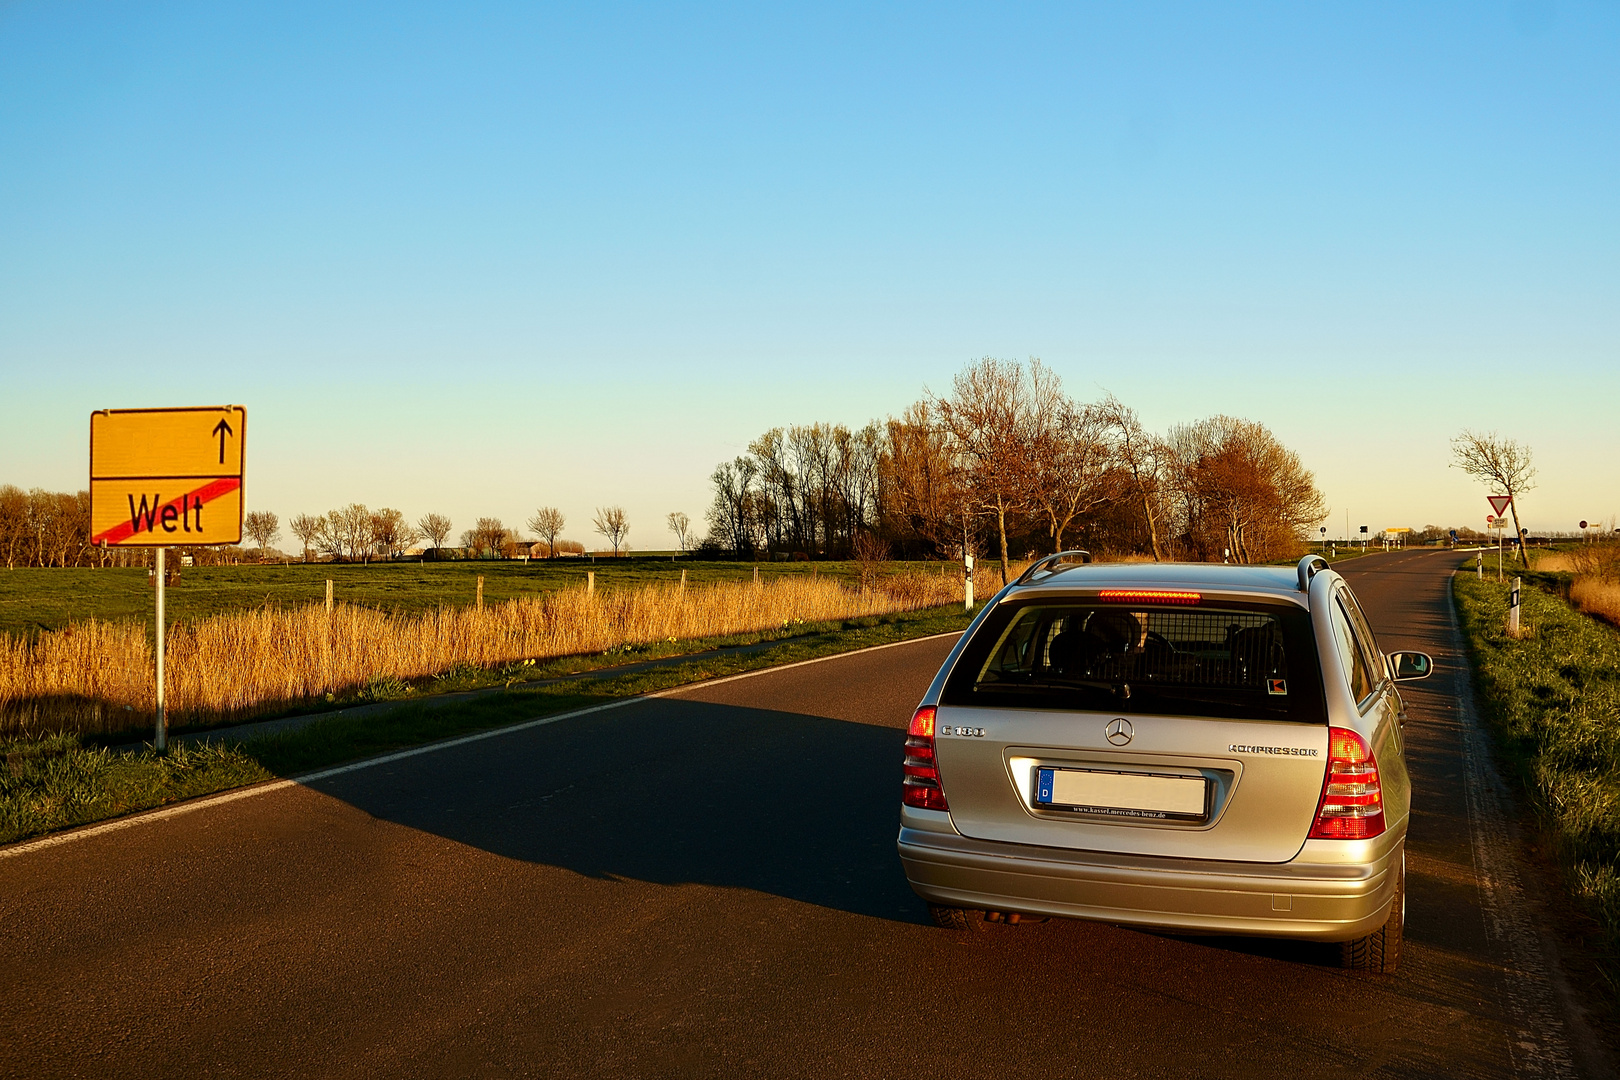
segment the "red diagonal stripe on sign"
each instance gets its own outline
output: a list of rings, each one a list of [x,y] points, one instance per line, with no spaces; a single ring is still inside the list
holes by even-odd
[[[154,510],[150,519],[154,523],[161,523],[163,508],[172,506],[184,513],[187,506],[205,504],[240,488],[242,479],[235,477],[215,479],[201,487],[163,503]],[[118,525],[101,533],[93,535],[91,539],[92,544],[119,544],[141,530],[134,522],[122,521]]]

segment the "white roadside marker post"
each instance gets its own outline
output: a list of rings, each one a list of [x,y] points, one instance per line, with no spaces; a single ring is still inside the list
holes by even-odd
[[[163,754],[166,750],[165,684],[165,641],[166,635],[165,600],[166,548],[159,546],[156,550],[155,605],[156,706],[155,733],[155,750]]]
[[[964,597],[964,608],[967,612],[972,610],[974,603],[974,577],[973,573],[974,559],[972,555],[965,553],[963,566],[965,578]]]
[[[1520,628],[1520,613],[1521,579],[1517,576],[1514,580],[1510,595],[1510,604],[1508,628],[1509,635],[1515,638],[1519,636]]]

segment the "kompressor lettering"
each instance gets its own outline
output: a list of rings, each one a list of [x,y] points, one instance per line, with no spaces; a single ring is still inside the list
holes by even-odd
[[[1228,752],[1246,754],[1263,754],[1285,756],[1314,757],[1319,756],[1319,751],[1313,748],[1279,747],[1239,744],[1231,744]]]

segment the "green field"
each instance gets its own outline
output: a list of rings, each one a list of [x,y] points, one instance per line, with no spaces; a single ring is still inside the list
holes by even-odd
[[[406,562],[367,564],[259,564],[184,568],[179,583],[165,591],[170,622],[194,620],[220,613],[270,606],[289,607],[324,601],[326,581],[332,579],[336,601],[390,610],[416,611],[474,603],[477,577],[484,577],[484,599],[490,602],[585,586],[587,572],[594,571],[598,589],[617,589],[678,580],[684,568],[691,584],[752,578],[755,564],[746,562],[627,558],[598,560]],[[0,633],[30,635],[88,618],[153,620],[153,592],[146,569],[20,568],[0,571]],[[852,562],[761,562],[760,576],[819,574],[851,582],[859,579],[859,565]],[[883,573],[920,569],[958,573],[953,563],[886,563]]]

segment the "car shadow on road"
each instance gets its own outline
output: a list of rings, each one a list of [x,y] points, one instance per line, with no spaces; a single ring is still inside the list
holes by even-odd
[[[758,891],[867,916],[910,922],[927,922],[927,908],[910,892],[896,855],[903,730],[815,716],[664,698],[638,707],[503,736],[309,784],[374,816],[500,855],[596,878],[621,878],[670,885],[691,883]]]
[[[926,906],[908,887],[895,850],[903,730],[812,715],[664,698],[636,708],[524,731],[311,783],[313,787],[386,820],[498,855],[596,878],[750,890],[873,918],[917,924],[930,922]],[[1331,967],[1337,951],[1327,947],[1264,939],[1197,938],[1203,946]]]

